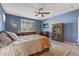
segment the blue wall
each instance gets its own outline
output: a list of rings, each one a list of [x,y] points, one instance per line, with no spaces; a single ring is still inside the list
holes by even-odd
[[[9,15],[6,14],[6,21],[5,26],[6,24],[5,29],[7,31],[9,31],[17,33],[20,28],[19,24],[20,26],[20,18],[15,16]],[[10,23],[16,23],[18,27],[16,29],[12,29],[10,26]]]
[[[40,22],[41,24],[41,21],[32,19],[22,17],[13,15],[7,14],[6,15],[6,28],[5,26],[6,31],[9,31],[17,33],[19,31],[21,23],[21,19],[26,19],[34,21],[32,20],[34,20],[36,24],[36,32],[39,33],[40,33],[41,29]],[[19,26],[15,29],[10,28],[10,23],[15,23]]]
[[[5,15],[2,7],[0,3],[0,31],[6,30],[5,29],[5,22],[3,16],[4,15]]]
[[[49,33],[50,38],[52,38],[52,24],[60,23],[64,23],[64,39],[68,41],[75,42],[77,42],[78,38],[78,22],[77,24],[79,14],[79,10],[75,10],[64,14],[53,17],[47,20],[45,20],[41,23],[43,24],[44,23],[48,23],[49,24],[49,28],[46,28],[46,29],[42,27],[42,31],[49,31],[50,35]]]

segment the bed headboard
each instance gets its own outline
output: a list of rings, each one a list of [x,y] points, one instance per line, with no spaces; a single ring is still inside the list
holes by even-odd
[[[22,35],[27,35],[36,34],[36,32],[22,32],[20,33],[15,33],[19,36],[20,35],[24,36]]]

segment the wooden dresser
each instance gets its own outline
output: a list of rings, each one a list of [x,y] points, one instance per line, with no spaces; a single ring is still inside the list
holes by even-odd
[[[41,32],[40,34],[44,36],[49,37],[49,32]]]

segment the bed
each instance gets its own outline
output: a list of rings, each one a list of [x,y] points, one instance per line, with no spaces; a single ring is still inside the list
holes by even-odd
[[[44,51],[47,49],[51,48],[51,46],[50,39],[44,36],[38,35],[28,35],[24,36],[18,36],[17,40],[15,40],[9,44],[5,46],[0,48],[0,56],[27,56],[35,54],[39,52]]]

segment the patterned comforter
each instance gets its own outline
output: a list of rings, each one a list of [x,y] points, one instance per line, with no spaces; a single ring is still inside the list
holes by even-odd
[[[51,46],[50,39],[44,36],[38,35],[29,35],[25,36],[19,36],[17,41],[12,42],[10,45],[0,48],[0,56],[27,56],[41,51],[45,49],[46,48],[50,48]]]

